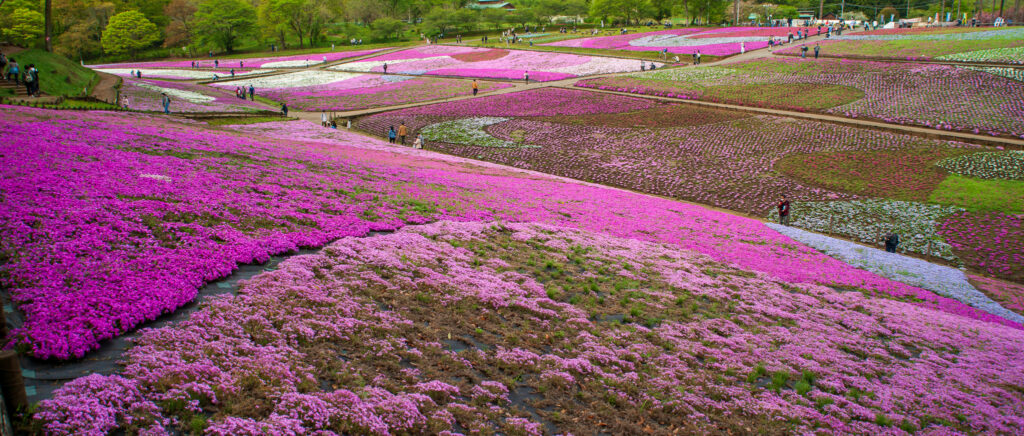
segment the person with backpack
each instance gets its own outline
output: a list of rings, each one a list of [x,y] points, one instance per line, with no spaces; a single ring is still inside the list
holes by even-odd
[[[251,101],[254,101],[255,89],[253,85],[251,84],[250,83],[248,90],[249,97]]]
[[[885,235],[884,240],[885,250],[890,253],[896,253],[897,247],[900,243],[898,235],[894,232],[890,231],[889,233]]]
[[[802,45],[800,49],[801,53],[801,58],[806,58],[807,52],[808,52],[808,48],[806,45]]]
[[[396,138],[397,134],[395,130],[394,126],[390,126],[388,131],[387,134],[388,139],[391,144],[393,144],[396,142]]]
[[[0,74],[2,74],[8,62],[7,58],[6,57],[3,53],[0,53]]]
[[[281,110],[282,115],[286,117],[288,114],[288,109],[286,103],[282,103]]]
[[[30,96],[39,97],[39,81],[38,70],[36,69],[34,64],[29,64],[26,70],[25,75],[25,79],[27,90]]]

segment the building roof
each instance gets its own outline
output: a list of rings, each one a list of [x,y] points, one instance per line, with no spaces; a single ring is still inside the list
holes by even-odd
[[[479,10],[482,9],[495,9],[500,8],[514,10],[515,6],[508,2],[504,2],[496,0],[481,0],[481,1],[467,5],[466,8]]]

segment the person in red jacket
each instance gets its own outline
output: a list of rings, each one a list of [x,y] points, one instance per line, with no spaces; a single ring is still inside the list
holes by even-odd
[[[779,216],[779,220],[780,224],[788,226],[790,221],[790,202],[784,194],[780,199],[777,205]]]

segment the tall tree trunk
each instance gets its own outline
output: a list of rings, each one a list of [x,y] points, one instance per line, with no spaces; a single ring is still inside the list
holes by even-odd
[[[738,26],[739,24],[739,0],[734,0],[734,15],[733,26]]]
[[[52,52],[52,44],[51,40],[52,34],[52,23],[51,4],[51,0],[45,0],[44,4],[45,30],[45,48],[47,52]]]
[[[823,17],[823,10],[824,0],[820,0],[819,7],[819,11],[818,20],[821,20]]]

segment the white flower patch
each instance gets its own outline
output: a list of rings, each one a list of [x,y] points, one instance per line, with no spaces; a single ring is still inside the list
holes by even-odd
[[[322,85],[359,77],[359,74],[317,70],[318,71],[302,71],[270,76],[248,79],[218,82],[218,85],[227,86],[251,85],[257,88],[285,88],[300,87]]]
[[[560,73],[572,74],[578,76],[583,76],[599,74],[615,73],[632,70],[637,68],[637,61],[624,59],[596,57],[592,57],[589,61],[578,65],[567,66],[555,68],[545,68],[545,71]],[[657,68],[662,68],[666,64],[657,63]]]
[[[172,180],[170,177],[162,175],[152,174],[148,174],[144,173],[139,175],[140,178],[144,178],[164,181],[169,182]]]
[[[306,67],[324,63],[322,58],[312,58],[314,59],[280,61],[272,62],[268,62],[261,64],[261,67],[270,68],[289,68]]]
[[[1024,323],[1024,317],[1006,309],[980,292],[969,283],[965,274],[958,269],[934,264],[922,260],[867,247],[854,243],[773,223],[766,223],[769,227],[784,235],[855,267],[869,271],[890,279],[932,291],[942,296],[955,299],[968,305],[1018,323]]]
[[[164,93],[173,98],[181,99],[193,103],[207,103],[216,100],[215,97],[191,91],[162,87],[143,82],[135,82],[134,85],[146,89],[157,92]]]
[[[106,68],[94,70],[97,71],[127,77],[132,75],[132,72],[141,71],[143,78],[164,78],[197,79],[213,79],[216,74],[219,78],[230,77],[230,73],[223,71],[191,70],[192,69],[139,69]],[[235,73],[235,77],[253,74],[270,72],[274,70],[261,69],[256,70],[240,71]]]
[[[360,61],[347,63],[327,68],[331,70],[361,72],[369,72],[378,69],[382,69],[384,64],[388,64],[390,66],[402,63],[411,62],[416,62],[432,60],[436,61],[451,58],[448,56],[427,56],[429,57],[390,60],[384,61]],[[403,71],[402,74],[408,74],[408,71]]]
[[[426,140],[456,144],[500,148],[522,148],[537,147],[503,140],[490,135],[483,130],[488,126],[511,120],[511,118],[499,117],[475,117],[443,122],[426,126],[420,131]]]
[[[735,69],[719,67],[705,67],[703,68],[682,68],[668,69],[660,71],[646,72],[639,72],[628,75],[632,77],[637,77],[654,80],[666,80],[690,82],[708,81],[738,74],[740,72]]]
[[[750,42],[766,41],[767,37],[756,36],[748,37],[730,37],[708,38],[693,38],[692,35],[654,35],[630,40],[629,45],[639,47],[684,47],[731,43]]]
[[[913,202],[878,199],[865,199],[865,200],[818,202],[793,202],[792,225],[798,227],[818,232],[825,232],[844,236],[873,245],[879,245],[886,233],[894,230],[900,239],[899,249],[941,258],[959,264],[960,260],[953,252],[952,247],[941,238],[936,232],[937,225],[943,218],[964,211],[962,208]],[[769,218],[777,219],[777,211],[773,210]]]
[[[972,51],[957,53],[936,57],[936,59],[966,62],[1004,62],[1014,64],[1019,64],[1024,63],[1024,47],[1014,47],[1010,48],[1000,48]]]
[[[957,157],[945,159],[937,163],[938,166],[956,174],[984,179],[1024,180],[1024,151],[1015,151],[988,152],[974,153]]]

